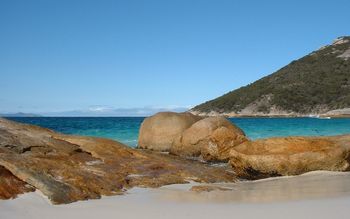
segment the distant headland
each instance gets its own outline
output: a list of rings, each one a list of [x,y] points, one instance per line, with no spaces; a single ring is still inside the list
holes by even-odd
[[[338,37],[332,44],[323,47],[297,60],[293,61],[289,64],[276,72],[253,83],[230,92],[222,96],[199,105],[190,110],[193,113],[199,115],[224,115],[229,117],[256,116],[272,116],[295,117],[305,116],[316,117],[350,117],[350,36]]]
[[[38,114],[28,113],[19,112],[17,113],[0,113],[0,117],[42,117],[42,116]]]

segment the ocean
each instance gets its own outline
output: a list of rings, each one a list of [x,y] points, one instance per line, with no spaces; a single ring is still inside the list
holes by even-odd
[[[144,118],[142,117],[13,117],[8,119],[10,119],[15,121],[37,125],[51,129],[62,133],[78,135],[93,136],[113,139],[121,142],[133,147],[137,146],[137,141],[139,128]],[[230,120],[242,129],[250,139],[255,139],[282,136],[320,136],[337,135],[349,133],[350,135],[350,118],[321,119],[315,118],[231,118]]]

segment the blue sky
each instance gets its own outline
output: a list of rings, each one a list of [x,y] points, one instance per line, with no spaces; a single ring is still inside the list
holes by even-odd
[[[30,0],[0,0],[0,112],[29,112],[53,114],[69,111],[80,112],[120,110],[124,112],[130,109],[130,114],[134,111],[160,108],[167,109],[190,107],[252,82],[277,70],[292,61],[324,45],[332,42],[336,37],[349,34],[349,16],[350,0],[315,0],[271,1],[179,0],[125,0],[121,1],[95,0]]]

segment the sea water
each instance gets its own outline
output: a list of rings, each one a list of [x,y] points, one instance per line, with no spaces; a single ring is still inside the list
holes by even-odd
[[[48,128],[62,133],[78,135],[93,136],[114,139],[133,147],[137,146],[137,141],[139,128],[144,118],[142,117],[14,117],[10,119],[20,122],[28,123]],[[350,133],[350,118],[323,119],[313,118],[231,118],[230,120],[242,129],[246,133],[249,138],[254,139],[282,136],[321,136],[336,135]]]

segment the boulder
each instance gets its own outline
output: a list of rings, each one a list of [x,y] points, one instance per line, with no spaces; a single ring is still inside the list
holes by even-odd
[[[141,125],[139,133],[138,148],[149,149],[156,151],[169,151],[172,144],[175,138],[188,128],[194,123],[203,117],[196,116],[190,113],[161,112],[145,119]]]
[[[230,163],[237,175],[244,178],[253,179],[275,176],[296,175],[311,171],[321,170],[332,171],[348,171],[350,166],[350,135],[342,135],[344,136],[324,137],[296,137],[274,138],[264,139],[253,141],[249,141],[235,147],[230,152]]]
[[[178,155],[184,157],[199,157],[206,161],[227,161],[230,149],[248,140],[243,131],[239,128],[223,117],[209,117],[201,120],[195,123],[189,128],[184,131],[181,135],[177,137],[172,145],[170,152],[171,154]]]
[[[35,126],[27,125],[0,118],[0,198],[10,198],[22,193],[38,189],[55,204],[69,203],[82,200],[99,198],[103,195],[113,195],[122,194],[127,190],[133,187],[159,187],[165,185],[192,181],[209,183],[218,182],[234,182],[236,178],[229,167],[214,167],[199,162],[188,160],[165,154],[144,150],[138,150],[130,148],[116,141],[99,138],[65,135]]]

